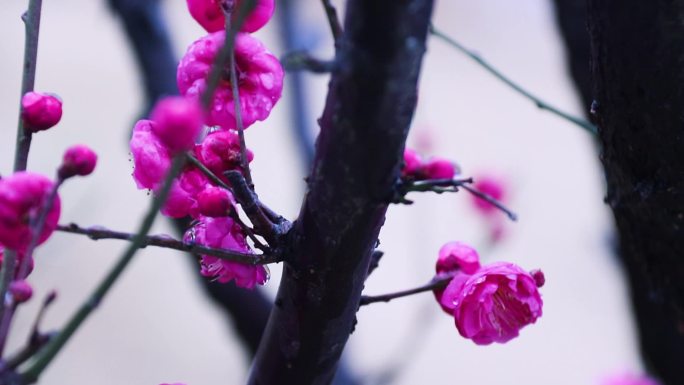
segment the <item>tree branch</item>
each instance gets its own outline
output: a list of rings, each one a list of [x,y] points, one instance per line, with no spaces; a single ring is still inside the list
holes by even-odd
[[[42,0],[29,0],[28,11],[21,17],[25,24],[25,42],[22,83],[20,99],[27,93],[33,91],[35,82],[37,60],[38,42],[41,16]],[[21,115],[22,108],[20,103],[20,109],[15,152],[14,171],[21,171],[26,170],[32,137],[32,133],[26,130]]]
[[[433,2],[429,0],[349,0],[344,33],[338,43],[339,67],[333,72],[325,109],[319,123],[321,127],[312,174],[308,178],[308,191],[298,219],[288,237],[291,241],[276,302],[251,371],[248,384],[328,384],[333,376],[345,344],[353,329],[360,296],[388,205],[387,197],[391,195],[399,177],[405,142],[416,102],[417,84]]]
[[[581,117],[577,117],[562,111],[556,107],[542,100],[505,76],[476,53],[466,48],[458,42],[437,29],[431,25],[430,30],[431,34],[439,38],[449,45],[467,56],[476,62],[486,70],[524,97],[530,100],[539,108],[550,112],[582,128],[593,135],[597,135],[597,130],[595,126]]]
[[[325,11],[334,41],[338,42],[341,36],[342,36],[343,30],[337,14],[337,10],[333,5],[330,0],[321,0]]]
[[[359,306],[369,305],[370,304],[380,302],[389,302],[394,299],[405,297],[446,287],[453,277],[443,277],[441,278],[436,278],[429,283],[415,288],[382,295],[372,296],[362,296],[359,303]]]

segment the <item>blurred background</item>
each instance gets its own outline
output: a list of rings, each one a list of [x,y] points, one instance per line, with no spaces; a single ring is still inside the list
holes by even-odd
[[[482,347],[460,337],[451,319],[441,312],[430,293],[362,308],[347,350],[348,368],[363,383],[376,383],[378,374],[392,367],[396,384],[561,385],[597,384],[602,376],[619,370],[641,371],[625,285],[610,246],[612,222],[602,200],[604,192],[598,157],[590,137],[579,128],[535,107],[462,55],[432,37],[421,77],[420,99],[408,145],[428,155],[441,155],[458,161],[465,175],[496,174],[505,180],[509,193],[508,205],[521,216],[517,223],[506,223],[504,239],[495,247],[487,247],[488,224],[474,211],[466,194],[413,196],[415,205],[391,208],[380,238],[385,257],[366,285],[366,294],[379,294],[424,284],[432,277],[438,249],[447,241],[460,240],[481,248],[484,261],[509,260],[529,269],[542,268],[546,275],[544,316],[509,344]],[[86,143],[99,153],[99,166],[91,177],[67,182],[62,191],[62,223],[74,222],[84,226],[101,225],[117,230],[133,230],[147,207],[148,194],[135,188],[126,140],[133,123],[147,108],[142,78],[120,21],[104,1],[46,0],[43,7],[36,90],[59,93],[64,102],[64,116],[57,128],[35,135],[28,169],[51,175],[68,145]],[[198,267],[180,252],[151,248],[141,251],[112,292],[44,375],[41,384],[155,385],[164,382],[184,382],[189,385],[239,384],[246,378],[250,357],[223,314],[213,306],[196,277]],[[582,115],[582,109],[567,73],[563,49],[550,0],[454,0],[437,2],[433,24],[479,53],[510,77],[560,108]],[[37,293],[31,304],[20,309],[10,340],[10,350],[23,344],[41,298],[51,289],[58,289],[59,298],[46,317],[46,328],[59,328],[101,278],[126,244],[118,241],[92,241],[84,237],[58,233],[37,252],[36,268],[30,279]],[[292,127],[292,91],[289,83],[270,118],[247,130],[248,145],[254,152],[253,173],[260,198],[285,216],[294,220],[301,204],[306,170]],[[7,0],[0,11],[0,133],[0,174],[11,172],[19,96],[24,36],[20,18],[27,1]],[[318,0],[296,3],[295,32],[299,48],[306,48],[322,58],[333,57],[329,28]],[[206,33],[189,17],[184,0],[161,1],[177,59],[191,42]],[[306,111],[312,135],[324,103],[328,75],[305,74]],[[257,34],[277,57],[287,53],[276,18]],[[265,290],[271,297],[277,289],[281,266],[275,266]],[[152,233],[173,233],[172,223],[160,217]]]

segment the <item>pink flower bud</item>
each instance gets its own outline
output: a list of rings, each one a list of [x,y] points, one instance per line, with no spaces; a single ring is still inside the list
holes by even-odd
[[[233,207],[234,199],[232,195],[229,191],[219,187],[209,186],[198,195],[198,199],[199,213],[204,216],[211,217],[224,217],[228,216]]]
[[[241,115],[244,127],[247,128],[255,122],[266,119],[281,96],[284,72],[278,59],[268,52],[260,41],[246,33],[239,33],[235,38],[235,55]],[[210,34],[194,42],[180,61],[177,73],[177,81],[179,90],[182,95],[199,100],[207,86],[207,80],[217,54],[225,41],[225,31],[218,31]],[[233,129],[237,128],[234,101],[229,78],[224,77],[220,82],[215,92],[206,120],[208,126],[219,126],[224,129]]]
[[[53,188],[54,184],[51,180],[39,174],[28,172],[19,172],[0,180],[0,242],[6,247],[22,252],[27,248],[32,238],[33,231],[29,226],[31,220],[38,216]],[[57,195],[48,214],[38,239],[38,244],[45,242],[55,229],[59,218],[61,206],[59,196]]]
[[[167,148],[172,153],[183,151],[192,148],[199,133],[203,125],[203,112],[197,100],[180,97],[166,97],[157,103],[151,113],[151,120],[156,123],[152,126],[152,131]]]
[[[449,160],[437,157],[433,157],[423,165],[423,174],[426,179],[452,179],[456,175],[458,171],[454,163]]]
[[[220,248],[245,253],[253,253],[250,248],[240,227],[228,217],[218,218],[201,217],[196,225],[189,229],[185,234],[184,241],[188,243],[195,243],[214,248]],[[244,264],[223,260],[213,256],[203,255],[201,259],[201,274],[206,277],[210,277],[221,283],[226,283],[234,280],[237,286],[250,289],[256,286],[265,284],[269,277],[268,271],[265,266]]]
[[[543,272],[539,269],[535,269],[530,272],[530,274],[533,278],[537,287],[542,287],[545,283],[545,276]]]
[[[417,152],[411,149],[406,148],[404,152],[404,162],[402,170],[402,177],[411,177],[416,178],[422,166],[422,160],[420,156]]]
[[[135,125],[130,142],[130,147],[134,163],[134,168],[133,177],[139,189],[144,189],[157,190],[170,167],[171,161],[171,156],[168,150],[152,132],[152,127],[156,124],[148,120],[140,120]]]
[[[475,249],[464,243],[460,242],[449,242],[441,247],[436,265],[436,271],[438,274],[455,272],[457,270],[461,270],[467,274],[474,274],[480,267],[479,255]]]
[[[31,132],[36,132],[49,129],[54,126],[60,121],[62,114],[62,101],[57,97],[50,94],[38,92],[28,92],[22,98],[22,118],[24,122],[25,129]]]
[[[9,286],[9,291],[14,299],[15,303],[22,303],[28,301],[32,296],[33,290],[30,284],[24,280],[17,280],[11,282]]]
[[[481,177],[475,178],[474,188],[498,201],[504,201],[505,197],[505,186],[503,181],[497,178],[490,176],[485,176]],[[474,195],[472,196],[474,207],[483,214],[489,216],[497,211],[496,207],[490,203]]]
[[[224,30],[225,26],[225,17],[220,5],[220,0],[187,0],[188,8],[193,18],[204,28],[209,32],[214,32]],[[275,6],[274,0],[257,0],[255,7],[244,21],[244,23],[241,27],[241,31],[246,32],[255,32],[266,24],[273,15]],[[242,0],[234,0],[234,6],[232,20],[236,19],[237,13]]]
[[[58,173],[60,178],[65,179],[77,175],[82,176],[86,176],[92,173],[95,168],[97,161],[97,155],[93,150],[86,146],[82,145],[76,145],[71,147],[64,153],[62,165],[61,165]]]
[[[209,184],[209,180],[200,170],[193,168],[186,168],[173,183],[169,196],[161,210],[162,214],[174,218],[181,218],[189,215],[196,219],[199,215],[198,203],[197,198],[199,193],[206,189]]]
[[[461,335],[466,338],[471,339],[478,345],[487,345],[494,342],[504,343],[518,336],[520,329],[529,324],[535,323],[542,314],[542,300],[533,277],[518,266],[510,263],[498,262],[484,266],[462,283],[453,297],[455,324]]]

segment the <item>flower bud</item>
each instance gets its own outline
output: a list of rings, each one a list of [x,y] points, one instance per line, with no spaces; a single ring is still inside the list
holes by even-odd
[[[97,163],[97,154],[87,146],[83,145],[76,145],[71,147],[64,153],[62,165],[60,167],[58,172],[60,179],[66,179],[76,175],[82,176],[86,176],[92,173]]]
[[[13,298],[16,303],[22,303],[28,301],[32,296],[33,290],[30,284],[24,280],[17,280],[10,283],[9,287],[9,291]]]
[[[457,168],[454,163],[449,160],[442,158],[434,157],[429,160],[423,167],[423,172],[426,179],[452,179],[458,172]]]
[[[198,205],[200,214],[209,217],[226,217],[232,209],[232,205],[234,204],[234,200],[232,194],[227,190],[217,187],[212,186],[207,188],[198,195]]]
[[[36,132],[46,130],[54,126],[60,121],[62,114],[62,103],[60,99],[54,95],[38,92],[28,92],[23,96],[21,101],[22,109],[21,115],[23,120],[25,129],[31,132]]]
[[[415,177],[421,168],[422,164],[422,160],[420,156],[417,152],[411,149],[407,148],[404,152],[404,157],[403,155],[404,162],[402,170],[402,176],[407,177]]]
[[[152,126],[152,131],[157,138],[166,146],[171,153],[175,153],[190,149],[195,143],[195,141],[203,125],[203,113],[201,108],[197,101],[181,97],[167,97],[158,102],[151,113],[151,120],[156,123]]]

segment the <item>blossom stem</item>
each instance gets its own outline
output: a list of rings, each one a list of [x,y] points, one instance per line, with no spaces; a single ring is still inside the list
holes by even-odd
[[[373,303],[382,302],[388,302],[395,299],[430,291],[446,287],[453,277],[449,276],[447,277],[434,278],[430,283],[414,288],[387,294],[374,296],[361,296],[360,302],[360,306],[368,305]]]
[[[17,253],[13,250],[9,249],[5,249],[3,258],[2,267],[0,274],[0,323],[4,318],[6,312],[11,311],[6,305],[7,294],[9,286],[13,279],[17,261]],[[5,340],[7,336],[0,334],[0,339]]]
[[[503,212],[507,215],[509,219],[516,222],[518,218],[517,214],[516,214],[506,207],[500,202],[489,195],[482,192],[470,186],[466,185],[462,185],[461,187],[473,195],[479,198],[484,200]]]
[[[476,62],[486,70],[524,97],[532,101],[539,108],[550,112],[582,128],[593,135],[597,135],[597,130],[596,126],[586,120],[562,111],[556,107],[542,100],[505,76],[475,52],[466,48],[454,39],[437,29],[431,24],[429,28],[430,33],[439,38],[449,45],[467,56]]]
[[[323,74],[332,72],[338,63],[334,60],[322,60],[314,57],[309,53],[305,51],[295,51],[286,54],[281,59],[284,69],[289,72],[300,71],[304,70],[310,72],[310,73]]]
[[[185,163],[185,156],[179,155],[174,158],[170,169],[166,176],[163,184],[156,197],[152,200],[151,205],[140,226],[138,231],[133,237],[130,244],[113,267],[89,297],[69,320],[63,329],[42,349],[38,352],[35,359],[25,372],[21,374],[23,383],[28,384],[35,383],[44,369],[48,366],[89,315],[95,310],[131,261],[136,252],[141,248],[157,216],[159,210],[168,197],[173,182],[182,169]]]
[[[343,31],[340,21],[338,17],[336,9],[330,0],[322,0],[322,4],[326,13],[327,18],[330,26],[333,38],[335,42],[339,41]]]
[[[279,257],[272,255],[258,255],[243,253],[227,250],[207,247],[199,244],[188,243],[174,239],[166,235],[149,235],[144,238],[140,244],[140,248],[144,248],[148,246],[152,246],[171,249],[188,252],[197,255],[207,255],[216,257],[224,260],[252,265],[260,265],[280,262]],[[110,230],[99,226],[95,227],[85,228],[73,223],[66,225],[59,225],[56,230],[67,233],[84,235],[93,240],[112,239],[119,240],[132,241],[135,236],[135,234]]]
[[[42,4],[42,0],[29,0],[28,9],[22,16],[25,26],[25,38],[23,70],[21,93],[20,98],[27,93],[33,91],[35,82],[36,67],[40,24]],[[21,113],[22,108],[20,104],[19,122],[18,123],[16,143],[14,165],[14,171],[21,171],[26,170],[32,137],[32,133],[25,129]]]

